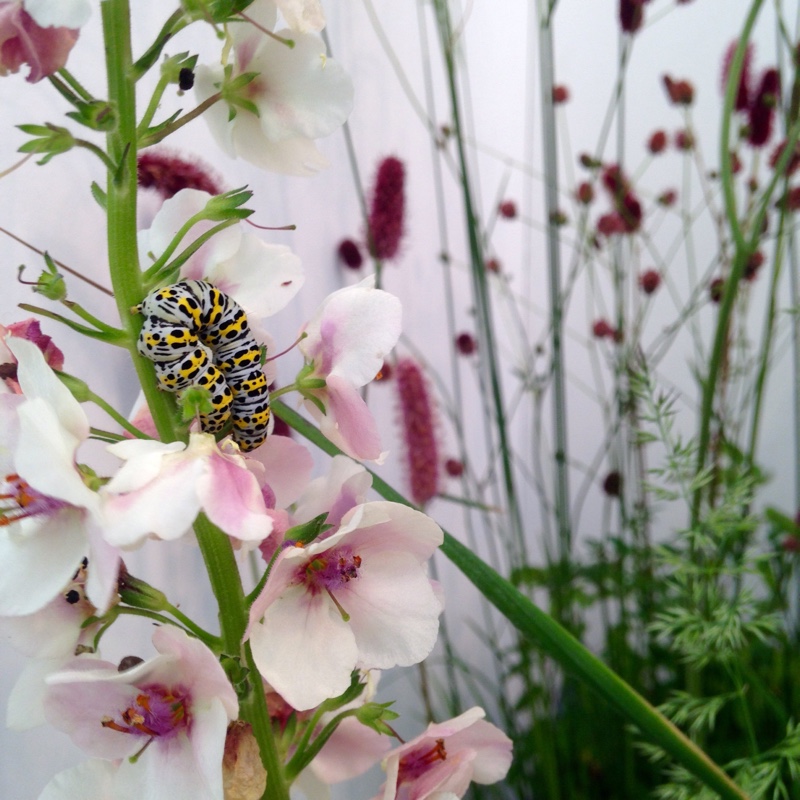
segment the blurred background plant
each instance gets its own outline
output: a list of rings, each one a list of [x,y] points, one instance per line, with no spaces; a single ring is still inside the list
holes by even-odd
[[[604,1],[582,29],[570,0],[531,3],[506,30],[507,44],[525,44],[525,70],[503,50],[480,51],[480,33],[495,21],[483,4],[428,0],[415,4],[423,72],[405,56],[395,13],[388,5],[364,0],[364,11],[410,109],[403,126],[422,126],[430,140],[430,164],[401,147],[369,164],[350,138],[349,151],[362,219],[335,247],[343,272],[376,269],[386,287],[402,295],[407,316],[430,322],[423,328],[408,324],[397,362],[387,363],[381,378],[396,389],[394,400],[373,388],[370,405],[397,403],[397,440],[405,450],[409,494],[595,651],[616,671],[692,736],[753,797],[800,797],[797,559],[800,548],[800,458],[797,212],[800,157],[798,4]],[[698,798],[705,791],[683,769],[663,768],[663,753],[640,738],[598,698],[563,672],[533,643],[515,635],[487,606],[471,616],[474,644],[445,639],[439,659],[419,674],[428,713],[455,713],[478,701],[514,739],[517,757],[505,786],[476,789],[477,797],[595,798]],[[614,81],[600,84],[584,73],[574,89],[563,77],[593,59]],[[498,102],[472,90],[486,76],[491,69]],[[723,12],[732,18],[715,27],[706,23]],[[511,140],[505,135],[516,123],[522,134]],[[445,613],[463,621],[463,606]],[[513,79],[516,104],[504,93]],[[677,30],[687,46],[673,49]]]

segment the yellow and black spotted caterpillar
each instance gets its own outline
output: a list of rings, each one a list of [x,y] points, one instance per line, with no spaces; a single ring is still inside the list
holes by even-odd
[[[250,332],[245,313],[236,301],[207,282],[198,280],[184,280],[150,293],[136,309],[146,317],[137,344],[139,353],[153,362],[160,386],[166,391],[175,392],[191,386],[201,386],[210,392],[214,412],[200,417],[203,430],[210,433],[219,433],[232,418],[232,435],[242,451],[250,451],[262,444],[267,437],[270,419],[269,396],[266,379],[261,364],[261,349]]]

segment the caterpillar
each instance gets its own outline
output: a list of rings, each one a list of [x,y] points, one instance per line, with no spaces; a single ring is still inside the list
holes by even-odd
[[[187,279],[151,292],[135,310],[146,317],[137,342],[137,352],[153,362],[160,387],[167,391],[176,392],[191,386],[201,386],[210,392],[213,412],[201,416],[202,429],[209,433],[218,433],[232,420],[232,435],[242,451],[251,451],[263,443],[269,432],[270,412],[267,382],[261,366],[261,349],[250,332],[245,313],[236,301],[207,282]]]

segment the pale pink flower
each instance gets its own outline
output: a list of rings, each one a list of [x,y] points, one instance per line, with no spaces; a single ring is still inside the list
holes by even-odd
[[[93,800],[119,800],[119,795],[115,794],[114,783],[119,766],[117,763],[99,759],[92,759],[67,769],[55,775],[39,796],[38,800],[85,800],[89,798]]]
[[[277,6],[289,26],[293,31],[308,32],[320,32],[325,26],[326,22],[324,12],[320,0],[275,0]]]
[[[79,34],[78,28],[87,20],[90,8],[86,0],[14,0],[10,2],[0,2],[0,76],[18,72],[23,63],[30,65],[29,82],[37,82],[54,73],[64,66]]]
[[[106,776],[112,783],[112,797],[139,797],[151,800],[174,800],[179,797],[190,797],[194,800],[223,800],[222,762],[227,726],[238,715],[238,703],[235,692],[213,652],[178,628],[166,626],[155,629],[152,639],[159,656],[122,671],[114,664],[94,659],[75,659],[69,669],[51,676],[45,706],[48,721],[55,727],[67,733],[77,745],[94,758],[113,760],[122,759],[116,772]],[[138,754],[133,764],[129,759]]]
[[[311,709],[327,698],[338,696],[348,687],[352,670],[414,665],[426,657],[436,642],[442,602],[427,574],[425,563],[442,541],[442,530],[428,517],[404,505],[386,502],[371,502],[356,507],[346,514],[336,534],[304,547],[287,547],[276,559],[266,586],[251,608],[248,632],[257,666],[265,679],[294,709]]]
[[[250,317],[260,319],[275,314],[291,301],[303,284],[304,277],[299,258],[286,246],[266,243],[258,236],[247,231],[243,223],[225,229],[211,238],[181,266],[180,277],[207,281],[236,300]],[[194,189],[185,189],[165,201],[148,229],[139,233],[140,258],[145,265],[163,254],[178,232],[190,218],[202,211],[212,196],[206,192]],[[175,252],[183,250],[217,223],[203,220],[192,227]]]
[[[380,460],[382,455],[380,439],[375,422],[358,389],[373,380],[382,367],[386,356],[396,344],[401,328],[401,304],[395,296],[374,287],[374,276],[370,276],[358,284],[337,291],[327,297],[303,330],[308,335],[299,343],[299,348],[312,368],[306,377],[325,379],[325,388],[307,390],[325,406],[324,414],[309,400],[304,401],[306,409],[317,420],[324,435],[347,454],[357,459]]]
[[[306,522],[323,513],[327,514],[326,523],[337,527],[343,518],[352,508],[365,502],[367,493],[372,486],[372,476],[362,465],[345,456],[337,455],[331,461],[329,470],[327,474],[312,481],[297,501],[292,517],[294,524]]]
[[[382,791],[373,800],[424,800],[428,798],[461,798],[472,781],[482,784],[492,784],[504,778],[510,766],[512,758],[512,742],[504,733],[483,719],[485,715],[481,708],[475,707],[446,722],[429,725],[423,734],[393,750],[384,761],[387,779]]]
[[[0,562],[4,563],[0,577],[0,615],[25,615],[38,611],[65,589],[87,554],[90,562],[86,588],[90,601],[102,612],[108,608],[117,578],[120,554],[103,539],[104,518],[101,497],[87,486],[76,463],[76,451],[89,435],[89,424],[83,409],[48,366],[40,349],[27,340],[10,337],[5,341],[18,361],[17,376],[23,395],[0,395],[0,474],[3,524],[0,528]]]
[[[162,443],[157,441],[133,439],[112,444],[108,450],[126,462],[104,489],[107,519],[106,539],[118,547],[129,548],[137,546],[149,535],[166,540],[177,539],[189,530],[200,511],[230,536],[243,541],[260,541],[270,534],[272,526],[258,481],[235,446],[224,442],[219,446],[211,434],[191,433],[188,445],[182,442]]]
[[[227,103],[216,103],[204,114],[213,135],[222,149],[232,157],[240,157],[260,167],[285,174],[311,175],[328,165],[327,159],[317,149],[313,140],[327,136],[342,126],[349,114],[353,103],[353,84],[339,63],[327,56],[324,42],[316,34],[287,29],[276,32],[278,36],[293,40],[292,48],[264,33],[255,26],[242,24],[231,29],[234,46],[233,78],[248,71],[260,74],[242,90],[243,98],[256,106],[259,115],[238,106],[232,119]],[[201,65],[196,69],[195,90],[201,102],[217,92],[222,84],[224,69],[222,65],[213,68]],[[271,31],[276,19],[273,5],[269,4],[245,13]],[[298,3],[286,2],[283,7],[291,16],[298,8]]]

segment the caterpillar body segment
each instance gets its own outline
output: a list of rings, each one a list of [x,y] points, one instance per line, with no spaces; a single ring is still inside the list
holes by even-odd
[[[270,419],[269,396],[266,378],[261,367],[261,349],[250,332],[245,313],[235,300],[205,281],[185,280],[151,292],[136,309],[146,317],[137,344],[138,352],[153,362],[160,387],[173,393],[191,386],[200,386],[210,391],[213,413],[201,416],[203,431],[218,434],[232,418],[234,439],[243,451],[250,451],[261,445],[268,435]]]

